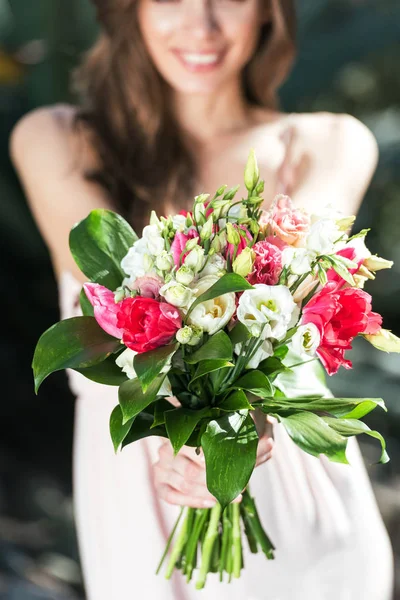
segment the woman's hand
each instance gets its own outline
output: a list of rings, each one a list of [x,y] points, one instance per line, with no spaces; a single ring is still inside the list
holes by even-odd
[[[159,459],[154,466],[154,478],[156,489],[160,497],[168,503],[197,508],[209,508],[215,505],[216,501],[207,489],[206,480],[205,462],[203,453],[197,455],[193,447],[184,446],[175,458],[169,440],[164,440],[159,449]],[[263,464],[271,457],[274,443],[267,426],[258,442],[257,459],[256,466]],[[241,499],[241,495],[234,501],[238,503]]]

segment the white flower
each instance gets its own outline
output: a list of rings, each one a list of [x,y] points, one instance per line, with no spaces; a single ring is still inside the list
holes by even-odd
[[[306,244],[308,249],[316,253],[316,255],[329,255],[335,253],[335,241],[339,239],[342,234],[339,230],[335,222],[329,219],[321,219],[312,225],[308,234]]]
[[[264,340],[260,346],[250,359],[245,368],[248,369],[256,369],[262,361],[269,357],[273,355],[273,348],[272,343],[268,340]],[[234,352],[238,355],[245,351],[244,344],[240,343],[234,346]]]
[[[156,261],[156,265],[159,270],[164,271],[169,271],[174,267],[174,263],[173,256],[165,250],[161,253],[161,254],[157,256]]]
[[[146,241],[142,238],[137,241],[134,244],[129,250],[126,256],[122,259],[121,264],[122,270],[130,277],[129,281],[133,283],[138,277],[141,277],[153,270],[153,262],[148,249]]]
[[[147,245],[149,252],[154,256],[159,256],[165,249],[165,240],[161,235],[159,229],[157,225],[149,225],[143,228],[143,238]]]
[[[291,345],[295,353],[302,357],[314,357],[320,344],[320,333],[317,327],[314,323],[309,323],[304,325],[300,325],[291,339]]]
[[[194,308],[189,317],[189,322],[202,328],[203,330],[211,335],[223,328],[229,321],[236,310],[235,293],[228,293],[221,296],[207,301],[200,304]],[[195,292],[197,297],[207,291],[219,278],[210,274],[200,279],[196,284],[196,288]]]
[[[185,229],[186,223],[186,216],[177,214],[179,215],[173,215],[172,217],[172,221],[174,229],[178,231],[182,231]]]
[[[197,245],[186,255],[184,262],[185,266],[190,268],[196,273],[201,270],[204,264],[205,259],[204,254],[204,249]]]
[[[246,290],[242,295],[239,301],[237,312],[238,320],[244,324],[254,336],[259,337],[260,335],[264,339],[268,338],[283,339],[293,318],[294,314],[298,309],[287,286],[279,285],[271,286],[263,284],[256,284],[252,290]]]
[[[115,362],[122,370],[126,374],[129,379],[135,379],[137,376],[133,364],[134,356],[138,353],[128,348],[118,356]],[[169,378],[165,378],[158,392],[158,395],[167,396],[171,396],[172,392],[171,385],[168,379]],[[170,367],[170,362],[162,369],[162,373],[166,373]]]
[[[220,276],[224,274],[226,269],[226,262],[224,258],[219,254],[214,254],[209,257],[206,264],[204,268],[201,272],[201,276],[203,277],[211,275]]]
[[[175,272],[176,281],[184,285],[188,285],[192,282],[194,278],[194,274],[192,270],[185,264],[184,264]]]
[[[193,295],[193,290],[181,284],[174,280],[171,280],[160,289],[160,295],[164,297],[166,301],[173,306],[181,308],[188,307],[191,302]]]
[[[311,271],[311,265],[312,261],[316,259],[316,253],[305,248],[296,248],[289,246],[284,248],[282,252],[282,265],[289,267],[291,272],[297,275],[302,275],[306,273]]]

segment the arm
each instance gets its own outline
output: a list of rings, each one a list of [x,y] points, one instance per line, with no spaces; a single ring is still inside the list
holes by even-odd
[[[72,125],[75,111],[72,107],[58,105],[54,107],[42,108],[29,113],[18,122],[10,137],[10,154],[24,189],[28,203],[41,233],[48,246],[55,271],[59,274],[64,270],[68,270],[79,280],[83,282],[84,277],[75,264],[69,250],[68,240],[70,231],[74,224],[87,216],[93,208],[111,208],[110,200],[98,185],[85,181],[83,174],[84,169],[93,165],[94,156],[87,141],[73,131]]]

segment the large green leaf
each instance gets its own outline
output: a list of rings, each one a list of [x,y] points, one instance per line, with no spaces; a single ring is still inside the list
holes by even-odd
[[[111,437],[115,452],[117,452],[122,443],[129,432],[134,419],[131,419],[125,423],[123,421],[123,414],[120,405],[118,404],[111,413],[109,426],[110,430]]]
[[[167,432],[175,453],[176,455],[190,437],[199,422],[205,417],[210,414],[210,409],[207,407],[200,410],[192,410],[181,407],[165,412],[165,423]]]
[[[229,333],[229,337],[233,345],[245,342],[252,337],[251,333],[245,325],[239,321],[237,321],[233,328]]]
[[[207,342],[191,355],[185,356],[185,362],[192,364],[208,359],[220,359],[231,360],[232,358],[233,350],[231,341],[228,335],[223,331],[219,331],[208,339]]]
[[[340,434],[346,437],[362,434],[366,434],[379,440],[381,444],[381,455],[378,462],[383,464],[387,463],[390,459],[386,451],[386,443],[383,437],[379,432],[372,430],[363,422],[356,419],[341,419],[330,417],[323,417],[323,419],[329,426]]]
[[[160,425],[165,425],[165,413],[174,409],[174,405],[163,397],[160,397],[152,406],[154,409],[154,419],[151,428],[154,428]]]
[[[356,419],[361,418],[370,412],[378,406],[386,410],[385,404],[382,399],[354,398],[313,397],[299,397],[295,398],[279,397],[263,401],[261,407],[264,412],[269,413],[274,412],[285,415],[289,411],[293,411],[304,410],[312,412],[326,412],[337,417],[346,418],[352,418]]]
[[[126,375],[116,363],[116,355],[111,355],[101,363],[85,368],[75,368],[74,370],[80,373],[90,380],[104,385],[119,386],[123,383],[128,380]]]
[[[138,379],[131,379],[122,384],[119,389],[119,403],[121,407],[123,415],[123,422],[124,424],[129,420],[135,417],[155,400],[162,383],[165,378],[165,374],[164,374],[157,377],[148,388],[146,392],[143,392],[141,385]]]
[[[138,238],[128,223],[119,215],[113,211],[102,209],[92,210],[89,215],[71,230],[69,241],[70,249],[76,263],[82,272],[92,281],[103,285],[109,289],[113,290],[120,286],[125,275],[120,265],[121,261],[126,255],[129,249]]]
[[[122,448],[134,442],[147,437],[154,436],[168,437],[164,424],[153,428],[151,426],[154,421],[154,405],[150,405],[139,414],[134,419],[129,431],[122,443]]]
[[[291,438],[302,450],[314,456],[318,456],[324,454],[333,461],[343,463],[348,463],[345,452],[347,444],[347,438],[342,436],[328,425],[322,418],[315,414],[310,412],[298,412],[294,414],[286,417],[275,414],[275,415],[283,425]]]
[[[81,308],[83,316],[89,316],[94,317],[94,308],[90,302],[83,288],[82,289],[79,298]]]
[[[250,404],[244,391],[239,389],[240,390],[235,390],[226,397],[222,402],[218,404],[218,408],[223,411],[232,412],[242,410],[253,410],[253,406]]]
[[[186,317],[187,318],[194,308],[203,302],[219,297],[227,293],[244,291],[249,289],[253,289],[253,286],[246,281],[242,276],[234,273],[228,273],[223,276],[205,292],[198,297],[195,302],[191,305]]]
[[[205,360],[201,361],[196,370],[195,374],[192,378],[191,383],[190,381],[189,387],[192,387],[192,383],[196,380],[211,372],[216,371],[227,368],[233,368],[234,364],[228,361],[220,359]]]
[[[232,384],[232,387],[235,388],[243,389],[250,392],[256,396],[262,398],[270,398],[273,394],[273,390],[270,382],[268,378],[265,374],[260,371],[256,370],[250,370],[242,376]]]
[[[161,372],[174,352],[178,349],[178,344],[174,345],[163,346],[148,352],[137,354],[134,357],[133,363],[135,371],[141,383],[144,393],[153,381]]]
[[[218,419],[210,421],[201,439],[201,444],[205,455],[206,465],[207,486],[211,494],[213,494],[224,508],[238,496],[246,486],[255,467],[258,441],[258,437],[254,423],[246,410],[226,415]]]
[[[44,380],[53,372],[68,368],[87,368],[101,362],[120,347],[120,341],[104,332],[93,317],[82,316],[64,320],[52,326],[40,337],[35,350],[32,366],[34,372],[35,388],[36,393]]]

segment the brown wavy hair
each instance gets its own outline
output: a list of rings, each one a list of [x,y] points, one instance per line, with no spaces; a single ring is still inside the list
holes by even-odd
[[[138,226],[147,218],[150,207],[161,210],[167,198],[185,207],[192,195],[195,170],[195,162],[181,135],[178,124],[166,101],[166,85],[150,59],[140,32],[135,0],[93,0],[102,29],[98,39],[74,74],[74,88],[80,98],[80,108],[77,113],[75,125],[89,133],[98,158],[98,167],[85,174],[87,178],[105,187],[113,200],[116,210]],[[261,29],[257,50],[243,71],[243,84],[247,100],[253,105],[275,109],[278,105],[277,91],[287,76],[295,55],[296,22],[294,0],[261,0],[272,4],[272,20]]]

